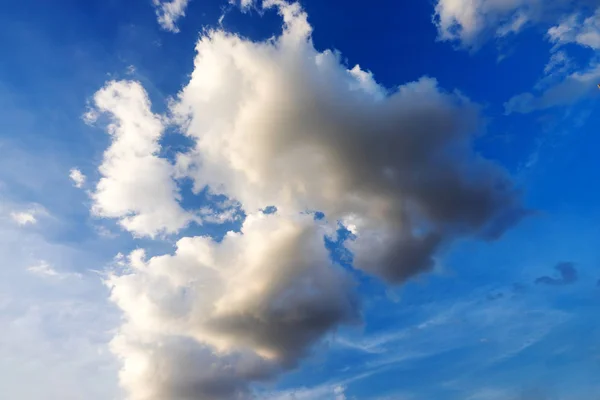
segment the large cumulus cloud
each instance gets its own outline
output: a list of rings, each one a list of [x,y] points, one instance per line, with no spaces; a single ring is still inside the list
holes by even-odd
[[[223,31],[212,31],[198,41],[194,72],[188,85],[182,90],[172,108],[185,133],[196,141],[196,148],[178,158],[179,174],[193,177],[197,191],[209,186],[213,191],[238,199],[250,212],[272,204],[284,212],[323,211],[330,220],[352,219],[358,238],[350,245],[355,252],[358,266],[398,282],[432,265],[432,257],[440,246],[463,234],[492,237],[502,232],[522,215],[518,194],[504,170],[472,152],[472,135],[478,128],[477,107],[458,93],[444,93],[433,78],[424,78],[389,91],[377,84],[370,73],[356,67],[348,70],[333,52],[315,50],[310,39],[311,27],[299,6],[282,4],[279,9],[286,23],[282,36],[266,42],[254,43]]]
[[[283,34],[263,42],[254,42],[221,30],[208,31],[199,39],[192,77],[170,105],[170,119],[195,143],[190,151],[178,154],[175,165],[160,157],[158,141],[165,121],[152,113],[144,91],[137,83],[111,83],[96,96],[96,108],[113,115],[112,142],[101,167],[103,177],[93,196],[97,214],[120,219],[121,224],[136,234],[152,236],[161,231],[176,232],[198,215],[179,206],[178,180],[191,178],[196,192],[207,190],[238,202],[248,216],[239,233],[228,233],[220,243],[208,237],[187,237],[179,239],[175,253],[148,258],[141,249],[131,253],[124,271],[113,273],[107,282],[112,289],[112,300],[124,311],[125,321],[113,343],[113,350],[123,361],[121,381],[133,400],[184,399],[243,399],[252,397],[252,383],[267,380],[296,365],[321,339],[341,325],[359,322],[360,310],[350,273],[332,263],[322,238],[339,222],[353,233],[344,244],[354,253],[354,266],[396,284],[432,267],[438,250],[460,237],[471,236],[488,240],[498,237],[525,214],[518,192],[503,169],[475,153],[471,145],[479,126],[478,107],[458,92],[445,92],[429,77],[388,90],[377,83],[371,73],[357,66],[348,69],[334,52],[315,50],[307,16],[298,4],[269,0],[263,6],[276,8],[284,20]],[[321,211],[327,218],[317,222],[307,211]],[[274,205],[278,212],[266,215],[259,210]]]
[[[307,215],[289,218],[274,214],[259,214],[247,217],[241,233],[229,233],[220,244],[207,237],[182,238],[174,254],[154,257],[147,260],[143,251],[137,250],[130,255],[126,272],[112,275],[108,282],[112,290],[112,299],[124,312],[127,321],[113,344],[113,350],[126,361],[120,378],[134,399],[230,399],[247,392],[247,381],[266,379],[283,368],[292,368],[319,338],[339,324],[356,322],[358,307],[351,280],[342,269],[333,265],[323,244],[324,230]]]

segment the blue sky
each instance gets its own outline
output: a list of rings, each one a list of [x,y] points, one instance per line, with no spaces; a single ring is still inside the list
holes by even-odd
[[[600,144],[600,9],[594,0],[502,1],[439,0],[422,2],[288,1],[145,0],[117,1],[22,1],[6,5],[0,17],[0,38],[4,54],[0,63],[0,255],[3,262],[0,271],[0,395],[13,399],[110,399],[433,400],[593,400],[600,392],[599,270],[600,204],[598,148]]]

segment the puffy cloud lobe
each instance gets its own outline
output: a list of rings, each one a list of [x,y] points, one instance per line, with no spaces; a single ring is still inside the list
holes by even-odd
[[[96,116],[102,113],[108,114],[112,120],[107,129],[113,141],[104,154],[103,161],[99,169],[102,176],[92,196],[94,202],[92,210],[95,214],[102,217],[117,218],[124,228],[137,235],[154,236],[162,232],[169,233],[176,232],[187,224],[193,218],[181,208],[178,202],[180,197],[176,183],[172,178],[173,166],[166,160],[158,156],[160,149],[159,141],[164,128],[162,120],[150,110],[150,102],[145,91],[139,83],[128,81],[112,81],[94,95],[95,108],[92,113]]]
[[[175,254],[156,257],[146,260],[143,251],[135,251],[129,258],[130,271],[112,276],[108,281],[112,291],[112,300],[124,311],[127,321],[113,343],[113,351],[125,361],[120,378],[133,399],[238,399],[248,392],[248,383],[269,378],[282,369],[290,368],[325,334],[340,324],[356,322],[358,309],[352,282],[342,269],[333,265],[323,244],[324,230],[308,215],[293,217],[260,213],[247,218],[240,233],[229,233],[219,244],[207,237],[183,238],[178,242]]]
[[[161,27],[166,30],[175,33],[179,32],[179,29],[176,24],[179,19],[185,15],[185,11],[190,0],[173,0],[169,1],[163,0],[152,0],[156,9],[156,14],[158,18],[158,21]]]
[[[251,398],[247,381],[266,378],[270,372],[272,367],[256,356],[246,355],[225,356],[217,353],[212,349],[189,338],[174,336],[149,336],[144,339],[132,339],[133,335],[121,334],[114,339],[111,344],[112,351],[123,358],[124,365],[120,375],[121,384],[129,393],[132,400],[172,399],[177,400],[213,400],[244,399]]]
[[[356,67],[347,70],[332,51],[316,52],[310,39],[311,27],[299,5],[273,1],[286,21],[282,36],[257,44],[219,30],[210,32],[199,40],[192,79],[181,92],[172,109],[176,119],[196,144],[193,150],[178,157],[179,175],[194,178],[196,192],[208,185],[213,191],[237,199],[250,213],[272,204],[287,213],[317,210],[324,212],[329,220],[356,220],[356,241],[347,244],[355,251],[356,266],[398,282],[431,266],[435,252],[444,244],[461,235],[473,235],[490,238],[498,235],[523,215],[518,195],[507,175],[497,166],[474,154],[471,148],[472,133],[478,128],[477,107],[458,93],[442,93],[434,79],[426,78],[406,84],[391,92],[377,84],[371,74]]]

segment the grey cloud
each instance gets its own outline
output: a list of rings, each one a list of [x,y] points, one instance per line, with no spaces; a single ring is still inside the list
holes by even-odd
[[[433,78],[425,78],[403,85],[391,92],[379,86],[370,74],[356,67],[349,71],[332,52],[318,53],[313,46],[302,16],[296,14],[277,43],[254,43],[217,31],[201,39],[197,46],[196,69],[187,87],[183,89],[173,109],[188,135],[196,141],[195,149],[178,159],[182,175],[193,177],[197,191],[207,187],[236,199],[250,212],[272,205],[285,212],[301,212],[308,209],[323,211],[329,220],[354,220],[357,229],[356,240],[346,244],[355,254],[355,265],[394,282],[400,282],[431,267],[437,251],[459,237],[470,236],[494,240],[528,213],[521,204],[521,195],[505,170],[473,152],[473,136],[480,126],[478,107],[457,93],[444,93]],[[219,75],[215,76],[203,71],[214,71],[214,62],[219,65]]]
[[[112,290],[112,299],[126,315],[113,351],[123,360],[122,383],[134,400],[247,399],[251,385],[295,366],[320,339],[340,325],[358,322],[361,313],[350,274],[331,263],[323,238],[332,233],[331,224],[341,223],[354,234],[344,243],[353,254],[355,266],[396,284],[433,267],[437,251],[463,236],[492,241],[526,215],[520,193],[505,170],[474,152],[473,139],[481,124],[478,107],[459,93],[443,92],[434,79],[426,77],[389,91],[376,83],[371,74],[357,66],[349,70],[332,51],[317,52],[310,38],[312,28],[299,4],[272,0],[266,2],[277,7],[285,22],[283,35],[258,44],[220,30],[206,33],[197,43],[197,53],[190,81],[171,104],[172,118],[195,143],[194,149],[177,157],[177,165],[170,165],[164,179],[193,178],[195,190],[225,195],[240,205],[247,217],[239,233],[230,232],[220,243],[206,237],[180,238],[175,253],[146,259],[142,251],[131,253],[128,272],[112,276],[108,283]],[[111,103],[126,116],[123,128],[136,127],[135,118],[151,113],[135,113]],[[165,216],[165,210],[152,198],[152,204],[142,204],[149,215]],[[162,198],[177,206],[176,186]],[[322,221],[316,221],[306,210],[316,210],[326,215]],[[148,142],[154,150],[163,125]],[[138,140],[118,142],[127,150]],[[110,205],[121,206],[116,196],[108,198]],[[278,211],[266,215],[262,210],[271,205]],[[126,367],[130,364],[147,366],[146,370]],[[117,189],[130,190],[126,184]]]
[[[274,372],[274,367],[258,357],[250,354],[226,356],[215,353],[210,347],[201,345],[191,339],[180,337],[166,337],[159,341],[144,344],[123,342],[113,343],[113,347],[119,347],[120,352],[133,353],[137,351],[143,356],[140,360],[146,366],[134,374],[121,374],[121,382],[125,388],[129,390],[132,400],[162,399],[177,400],[239,400],[252,398],[248,385],[249,380],[267,380]]]
[[[543,276],[536,279],[535,283],[540,284],[554,286],[561,286],[571,284],[577,281],[578,277],[577,271],[574,263],[570,262],[562,262],[554,266],[560,276],[558,277]]]
[[[238,309],[212,317],[206,323],[206,328],[223,339],[229,337],[253,348],[258,348],[275,356],[283,366],[292,367],[300,357],[304,356],[312,344],[319,340],[323,335],[339,324],[358,322],[358,302],[353,291],[353,282],[335,269],[327,266],[326,254],[320,259],[316,257],[313,247],[321,238],[311,229],[299,233],[288,245],[273,249],[263,256],[271,269],[277,272],[273,275],[258,302],[252,299],[253,305],[242,310]]]
[[[111,277],[108,283],[112,290],[112,300],[124,311],[127,322],[122,326],[113,346],[114,353],[125,361],[121,372],[123,384],[134,400],[191,399],[249,399],[250,384],[275,377],[281,371],[295,367],[299,359],[307,354],[314,345],[338,325],[359,322],[359,308],[352,281],[342,269],[331,264],[323,244],[324,231],[315,223],[310,214],[291,219],[275,214],[258,213],[247,218],[239,234],[230,233],[219,243],[206,237],[184,238],[178,242],[176,254],[154,257],[146,261],[143,252],[135,252],[129,257],[130,271]],[[128,363],[147,365],[143,372],[127,367]]]

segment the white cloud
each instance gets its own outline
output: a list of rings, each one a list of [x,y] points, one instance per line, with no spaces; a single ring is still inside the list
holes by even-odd
[[[545,76],[535,85],[535,93],[522,93],[511,98],[505,105],[506,113],[527,113],[537,110],[574,103],[595,93],[598,77],[598,64],[593,60],[583,70],[572,72],[573,66],[566,52],[558,49],[565,44],[572,43],[595,49],[600,48],[600,9],[594,9],[589,16],[591,2],[584,0],[555,0],[551,1],[533,0],[438,0],[435,9],[434,21],[438,28],[440,39],[458,42],[465,48],[476,49],[491,37],[501,37],[513,33],[517,33],[529,24],[537,24],[550,27],[547,32],[547,39],[556,45],[552,51],[550,60],[544,69]]]
[[[229,200],[225,201],[212,201],[210,205],[201,208],[198,213],[204,223],[205,222],[219,224],[227,222],[231,222],[242,219],[242,214],[241,205],[237,202]]]
[[[184,238],[178,242],[175,254],[145,259],[144,251],[138,250],[129,256],[129,269],[110,278],[107,282],[112,289],[111,299],[124,311],[127,320],[113,343],[113,351],[124,360],[121,380],[133,399],[191,398],[230,399],[249,393],[248,383],[269,378],[283,369],[292,367],[325,334],[339,324],[351,322],[358,318],[351,280],[340,268],[332,265],[323,243],[323,231],[308,215],[289,218],[275,214],[265,215],[261,213],[247,218],[240,234],[229,233],[219,244],[206,237]],[[205,363],[214,363],[216,370],[203,372]]]
[[[524,215],[518,194],[505,170],[473,153],[472,138],[479,126],[478,108],[461,94],[445,92],[428,76],[390,91],[378,84],[371,73],[359,67],[347,68],[333,51],[318,52],[313,45],[307,16],[298,3],[270,0],[264,6],[277,8],[285,23],[281,36],[256,43],[221,30],[208,31],[199,39],[191,80],[171,103],[172,119],[195,144],[190,151],[178,154],[175,167],[160,156],[159,140],[166,122],[151,112],[148,96],[136,82],[111,82],[95,96],[95,110],[113,117],[108,130],[113,139],[100,168],[102,177],[93,196],[96,215],[120,219],[120,224],[135,234],[155,235],[160,232],[177,232],[190,221],[209,218],[219,222],[233,217],[238,206],[248,215],[239,233],[229,232],[220,243],[206,237],[181,237],[174,254],[147,258],[143,249],[132,252],[127,259],[115,259],[117,271],[107,280],[113,302],[124,312],[125,322],[112,342],[112,351],[122,360],[121,383],[133,400],[151,400],[168,398],[243,399],[250,397],[252,383],[266,381],[293,367],[326,335],[340,325],[357,322],[360,313],[352,279],[345,270],[332,264],[323,238],[339,220],[352,225],[356,237],[346,243],[355,256],[355,266],[396,284],[430,268],[439,248],[465,235],[494,240]],[[195,193],[224,194],[232,202],[201,209],[195,217],[179,206],[179,193],[175,178],[193,180]],[[325,212],[327,222],[316,222],[308,210]],[[330,388],[329,396],[345,397],[339,389]],[[266,215],[260,211],[271,205],[278,212]]]
[[[27,268],[29,272],[40,277],[47,278],[65,279],[71,277],[80,278],[83,276],[78,273],[68,273],[60,272],[53,268],[48,262],[42,260]]]
[[[563,51],[557,51],[551,55],[551,57],[549,61],[544,68],[544,72],[547,76],[554,74],[560,74],[569,69],[571,64],[571,61],[567,54]]]
[[[505,111],[507,114],[516,113],[529,113],[537,110],[541,110],[559,106],[568,105],[580,100],[586,98],[596,95],[598,90],[597,85],[600,80],[600,64],[592,64],[587,70],[575,72],[569,75],[562,81],[551,86],[545,90],[538,94],[526,92],[515,96],[505,103]]]
[[[331,221],[352,217],[359,232],[357,240],[347,244],[356,253],[356,266],[398,282],[431,267],[435,250],[458,234],[485,236],[495,230],[499,233],[521,217],[518,196],[505,173],[496,166],[476,156],[471,149],[471,135],[477,128],[477,107],[459,94],[442,92],[434,79],[426,78],[403,85],[391,93],[376,83],[372,75],[356,67],[349,69],[342,65],[337,55],[330,51],[316,52],[310,38],[312,29],[299,5],[271,2],[279,6],[286,25],[282,36],[273,41],[254,43],[219,30],[210,32],[198,41],[195,68],[189,82],[172,105],[173,113],[187,135],[196,142],[194,150],[178,156],[179,177],[192,177],[196,193],[207,187],[239,201],[247,212],[252,213],[272,204],[285,213],[318,210],[324,212]]]
[[[13,212],[10,214],[12,219],[18,224],[23,226],[29,224],[36,224],[37,220],[33,212]]]
[[[159,140],[164,128],[161,118],[151,112],[148,96],[139,83],[128,81],[116,82],[112,81],[94,95],[95,113],[108,113],[113,121],[107,128],[113,142],[104,154],[104,158],[99,170],[102,176],[92,196],[94,213],[100,217],[118,218],[121,225],[129,231],[137,235],[154,236],[162,232],[173,233],[186,226],[192,218],[178,203],[180,197],[177,186],[172,177],[174,168],[168,161],[157,156],[160,150]]]
[[[600,8],[598,8],[594,14],[584,19],[581,14],[573,14],[563,19],[558,25],[554,26],[548,30],[548,35],[551,41],[557,44],[561,45],[569,43],[574,43],[594,49],[600,49]]]
[[[520,29],[527,23],[530,18],[526,12],[517,12],[528,3],[535,5],[541,3],[536,0],[529,2],[525,0],[508,0],[504,1],[486,0],[438,0],[435,9],[434,20],[437,26],[440,38],[444,40],[459,41],[466,47],[478,47],[483,35],[493,35],[495,31],[501,36]]]
[[[27,207],[21,211],[13,211],[9,214],[11,219],[16,223],[21,226],[30,225],[34,225],[39,222],[38,217],[41,216],[48,216],[49,214],[47,210],[42,206],[38,204],[34,204]]]
[[[84,185],[86,181],[86,176],[77,168],[71,168],[69,176],[70,178],[73,182],[74,186],[78,188],[82,188]]]
[[[29,271],[34,274],[41,276],[48,277],[55,277],[59,276],[59,273],[52,268],[48,263],[44,261],[40,261],[38,264],[28,267],[28,271]]]
[[[267,400],[347,400],[345,393],[345,388],[343,384],[335,383],[326,383],[315,387],[307,388],[304,387],[286,390],[273,393],[261,394],[260,398]]]
[[[528,25],[555,20],[566,11],[579,4],[585,4],[587,0],[452,0],[438,0],[435,7],[434,22],[437,26],[440,40],[456,41],[466,48],[476,49],[490,38],[501,37],[513,33],[518,33]]]
[[[152,0],[156,9],[156,14],[158,18],[158,21],[161,27],[166,30],[175,33],[179,32],[179,29],[176,24],[179,19],[185,16],[185,11],[190,0]]]
[[[95,264],[94,255],[60,244],[47,242],[37,231],[19,229],[9,220],[0,218],[0,257],[3,265],[0,269],[0,324],[3,328],[0,337],[0,391],[3,397],[22,400],[55,399],[78,399],[82,398],[102,400],[118,398],[119,390],[117,383],[117,364],[108,350],[109,331],[119,320],[114,308],[107,302],[107,293],[99,280],[76,274],[75,266]],[[13,204],[0,203],[0,209],[13,208]],[[59,262],[63,268],[52,268],[51,263]],[[63,174],[57,168],[56,178]],[[70,277],[78,279],[62,279]]]
[[[335,399],[336,400],[347,400],[347,398],[345,394],[345,387],[341,385],[339,385],[334,387]]]

